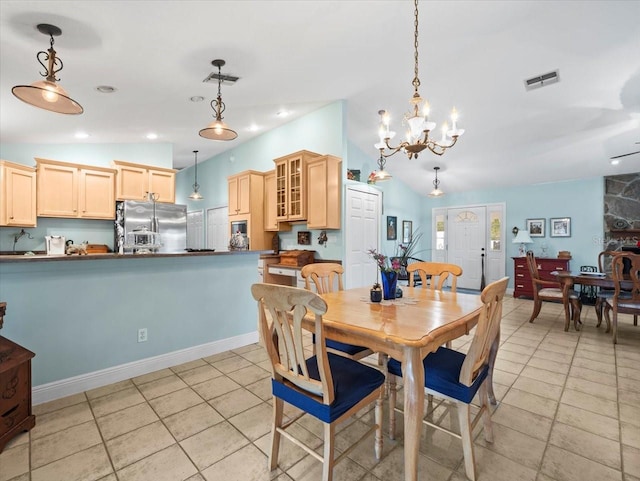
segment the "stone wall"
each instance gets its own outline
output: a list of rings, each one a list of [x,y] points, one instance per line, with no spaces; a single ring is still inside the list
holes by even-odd
[[[606,243],[605,250],[620,250],[624,246],[636,246],[640,238],[640,173],[605,177],[604,212],[605,237]]]

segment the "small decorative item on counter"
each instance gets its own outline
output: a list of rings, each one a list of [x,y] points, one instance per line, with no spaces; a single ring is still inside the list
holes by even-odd
[[[395,298],[397,298],[398,299],[403,297],[403,292],[401,288],[399,287],[397,287],[396,290]]]
[[[558,256],[558,258],[564,259],[565,258],[569,259],[571,258],[571,254],[570,251],[559,251]]]
[[[370,301],[376,303],[381,302],[382,298],[382,291],[381,287],[379,283],[375,283],[372,288],[370,292]]]
[[[66,254],[69,255],[75,254],[82,255],[87,255],[87,249],[88,241],[81,244],[74,244],[73,240],[70,239],[66,241]]]
[[[246,237],[239,231],[232,235],[230,241],[230,245],[229,243],[230,250],[248,250],[248,243]]]

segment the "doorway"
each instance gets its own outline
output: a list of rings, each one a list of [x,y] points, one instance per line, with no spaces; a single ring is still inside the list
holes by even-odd
[[[223,207],[207,209],[207,249],[214,249],[218,252],[224,251],[228,251],[228,247],[230,235],[228,220],[228,206]]]

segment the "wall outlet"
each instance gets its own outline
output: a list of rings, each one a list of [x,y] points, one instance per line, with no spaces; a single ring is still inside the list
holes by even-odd
[[[138,343],[145,342],[148,340],[148,335],[147,328],[142,328],[138,330],[138,336],[137,341]]]

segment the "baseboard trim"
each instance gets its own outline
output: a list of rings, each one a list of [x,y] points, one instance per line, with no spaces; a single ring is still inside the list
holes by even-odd
[[[205,357],[258,342],[258,331],[249,333],[180,350],[88,373],[33,387],[32,392],[33,404],[36,405],[110,384]]]

